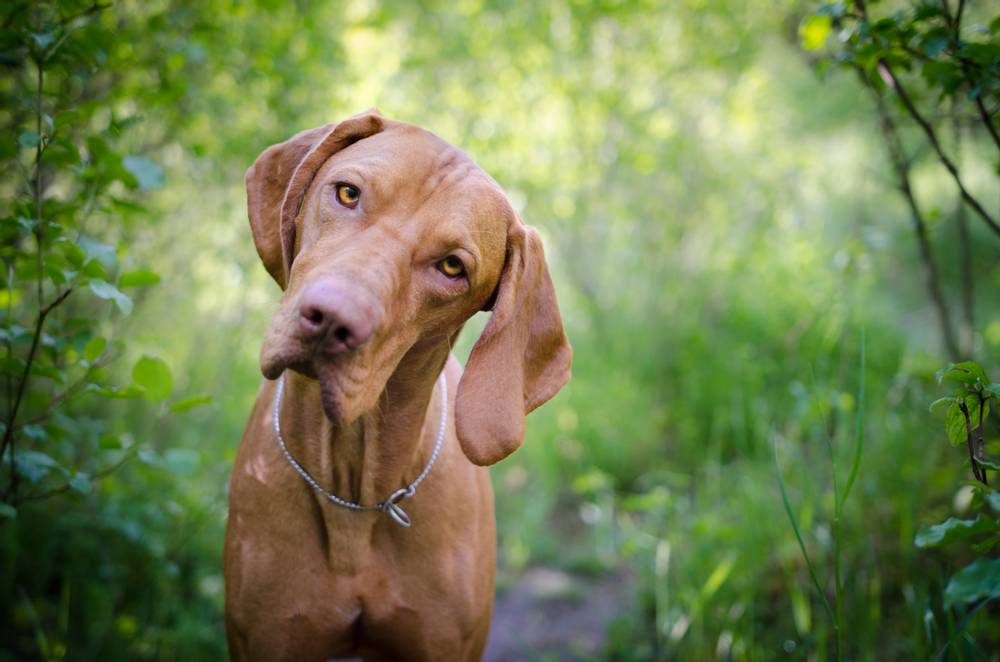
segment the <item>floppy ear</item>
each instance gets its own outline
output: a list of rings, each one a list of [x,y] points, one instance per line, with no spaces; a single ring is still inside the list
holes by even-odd
[[[569,380],[572,351],[564,332],[554,289],[545,260],[541,241],[536,231],[515,219],[508,230],[506,263],[498,286],[490,320],[474,346],[458,388],[456,399],[456,430],[464,454],[476,465],[494,464],[516,450],[523,441],[526,415],[553,397]]]
[[[317,172],[331,155],[353,143],[382,131],[386,121],[375,108],[335,124],[329,124],[300,133],[288,140],[270,147],[262,153],[248,170],[245,177],[248,201],[248,215],[257,251],[266,269],[283,290],[287,287],[295,241],[295,220],[306,192]]]

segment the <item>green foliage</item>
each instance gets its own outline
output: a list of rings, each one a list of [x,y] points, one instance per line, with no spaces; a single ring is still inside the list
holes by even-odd
[[[944,603],[947,608],[958,604],[972,603],[983,599],[987,600],[1000,597],[1000,558],[996,559],[980,558],[955,573],[949,580],[944,592]]]
[[[915,545],[921,548],[947,548],[952,555],[968,557],[968,548],[979,557],[952,574],[943,590],[943,605],[946,610],[1000,597],[1000,560],[986,556],[1000,541],[1000,493],[988,485],[987,469],[996,467],[995,463],[987,461],[984,456],[985,425],[989,418],[990,404],[997,396],[984,369],[977,362],[967,361],[949,366],[937,372],[938,381],[948,380],[959,383],[959,389],[954,396],[937,400],[935,405],[943,401],[949,403],[946,426],[949,439],[953,445],[966,444],[974,476],[980,483],[973,488],[973,501],[982,511],[973,519],[950,518],[939,524],[924,527],[916,534]],[[971,616],[977,608],[973,608],[966,616]],[[964,625],[958,628],[956,634],[964,630]]]
[[[0,341],[2,348],[0,387],[3,439],[0,451],[0,518],[5,652],[0,657],[62,659],[70,648],[76,657],[94,657],[101,637],[112,647],[135,634],[114,625],[119,608],[132,609],[138,598],[107,590],[105,583],[144,553],[143,530],[125,505],[128,493],[115,476],[123,466],[138,462],[159,468],[160,458],[148,441],[135,442],[112,399],[141,397],[156,403],[174,391],[170,370],[160,358],[143,357],[134,365],[132,385],[120,386],[119,360],[133,353],[126,325],[138,299],[160,278],[130,251],[138,227],[155,224],[158,215],[147,208],[150,193],[165,186],[164,171],[138,134],[141,118],[126,89],[132,59],[112,18],[110,5],[64,0],[57,2],[10,2],[4,6],[0,45],[3,55],[0,163],[8,177],[0,188]],[[172,411],[189,409],[205,401],[186,399],[174,404]],[[160,567],[142,577],[164,577]]]
[[[2,12],[0,152],[8,176],[0,186],[0,247],[16,268],[1,290],[3,369],[17,385],[34,335],[39,272],[45,301],[74,289],[46,318],[16,429],[18,493],[48,498],[0,504],[0,659],[223,659],[221,546],[232,457],[259,385],[258,346],[279,293],[261,267],[247,232],[241,174],[266,145],[368,107],[425,126],[463,148],[500,182],[525,220],[541,229],[575,356],[574,379],[557,399],[530,416],[525,447],[495,469],[501,595],[528,566],[553,566],[574,574],[611,574],[633,589],[632,601],[617,605],[603,656],[614,660],[831,658],[837,637],[823,597],[839,612],[843,658],[926,659],[950,643],[967,659],[997,647],[996,613],[982,596],[944,608],[947,577],[996,550],[994,535],[978,522],[997,492],[956,486],[962,470],[925,405],[936,396],[935,367],[974,356],[991,373],[1000,352],[1000,264],[994,231],[966,201],[960,208],[955,180],[877,65],[884,58],[985,214],[995,218],[996,153],[988,126],[996,126],[995,10],[968,2],[956,37],[937,5],[878,2],[866,21],[855,3],[816,5],[722,0],[661,3],[351,2],[118,2],[109,7],[67,0],[57,4],[8,2]],[[879,99],[896,128],[907,179],[934,256],[948,255],[936,273],[956,352],[945,341],[906,196],[878,133]],[[933,549],[913,547],[921,524],[957,520]],[[994,402],[984,427],[984,468],[998,452]],[[37,149],[42,148],[42,214],[34,208],[33,176]],[[34,53],[46,52],[40,124]],[[484,320],[472,320],[457,352],[466,353]],[[780,457],[787,506],[775,484],[774,456]],[[35,236],[41,227],[44,263],[38,271]],[[857,337],[866,328],[864,371]],[[788,530],[791,511],[801,542]]]

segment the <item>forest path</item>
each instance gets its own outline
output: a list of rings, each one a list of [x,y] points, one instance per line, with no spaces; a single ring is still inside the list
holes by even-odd
[[[604,646],[608,623],[631,608],[633,587],[630,579],[620,574],[610,574],[598,577],[574,575],[557,569],[537,567],[529,569],[512,585],[497,596],[489,642],[483,658],[485,662],[507,662],[513,660],[579,660],[599,658]]]

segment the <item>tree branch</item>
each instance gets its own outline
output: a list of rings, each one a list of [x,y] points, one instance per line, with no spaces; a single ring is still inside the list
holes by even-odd
[[[72,293],[73,289],[67,289],[48,305],[41,309],[37,318],[31,346],[22,374],[20,378],[14,403],[7,417],[2,444],[0,444],[0,457],[2,457],[12,439],[16,417],[29,379],[30,371],[40,340],[44,323],[48,314],[64,301]]]
[[[951,175],[959,189],[964,200],[988,225],[996,234],[1000,237],[1000,226],[971,194],[966,189],[960,177],[957,167],[945,153],[934,130],[915,106],[905,89],[889,65],[884,60],[880,60],[877,66],[880,73],[885,81],[894,91],[914,121],[922,128],[939,159]]]
[[[69,491],[73,488],[69,481],[62,485],[47,491],[34,494],[27,495],[18,500],[18,504],[33,501],[37,501],[47,499]],[[132,457],[132,453],[126,453],[119,461],[99,471],[91,478],[95,482],[106,477],[121,467],[127,461]]]
[[[960,351],[952,327],[951,317],[940,286],[940,280],[929,239],[926,223],[917,203],[910,183],[908,162],[894,122],[884,100],[869,77],[861,67],[854,67],[863,83],[875,99],[880,119],[880,125],[897,178],[897,182],[910,210],[922,262],[924,266],[928,291],[937,314],[947,352],[953,360],[960,360]]]

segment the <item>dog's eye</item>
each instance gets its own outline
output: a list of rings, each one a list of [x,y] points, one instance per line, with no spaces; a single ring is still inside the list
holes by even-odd
[[[352,209],[356,207],[359,201],[361,193],[360,193],[359,189],[349,184],[338,184],[336,188],[336,196],[339,203],[344,206]]]
[[[465,272],[464,264],[458,257],[451,255],[437,263],[437,267],[439,271],[450,278],[457,278],[463,275]]]

